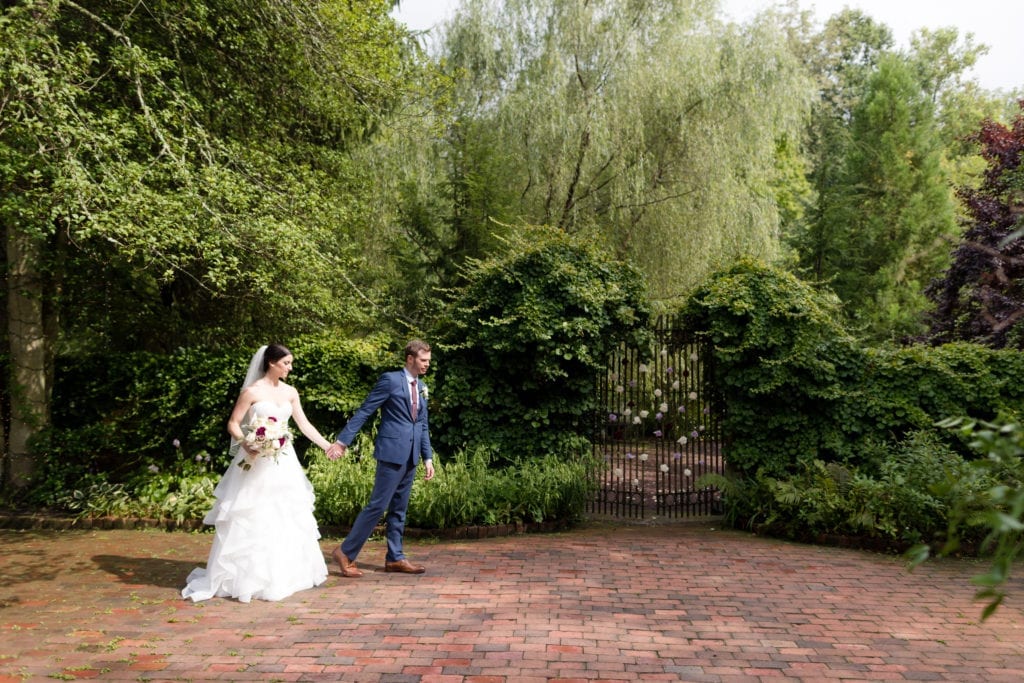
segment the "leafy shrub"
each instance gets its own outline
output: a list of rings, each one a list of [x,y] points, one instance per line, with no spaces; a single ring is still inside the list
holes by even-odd
[[[295,368],[287,380],[299,390],[304,410],[312,423],[330,440],[343,426],[346,419],[359,407],[382,372],[400,367],[404,362],[401,353],[404,343],[381,336],[375,336],[359,339],[343,339],[334,334],[314,337],[303,337],[288,346],[295,356]]]
[[[593,491],[586,460],[554,455],[524,461],[511,468],[494,469],[491,452],[482,447],[436,463],[436,476],[430,483],[420,480],[414,485],[406,524],[420,529],[447,529],[465,526],[557,521],[570,522],[580,518]],[[184,462],[175,470],[143,473],[126,482],[110,482],[103,474],[89,475],[77,486],[56,497],[53,506],[85,517],[155,518],[184,524],[201,520],[214,503],[213,493],[222,473],[194,460]],[[372,456],[372,435],[360,434],[346,457],[332,462],[317,448],[310,448],[308,475],[316,496],[314,515],[321,526],[349,528],[370,497],[375,477],[375,462]]]
[[[967,523],[983,511],[997,508],[987,492],[1014,491],[1012,468],[976,468],[969,437],[936,426],[951,415],[966,415],[975,420],[990,420],[997,415],[1019,418],[1024,408],[1024,355],[962,342],[939,347],[862,348],[838,325],[834,299],[789,275],[755,261],[743,261],[711,278],[690,300],[683,314],[691,329],[707,337],[713,345],[715,374],[726,408],[723,422],[730,476],[705,478],[701,483],[721,488],[729,522],[751,526],[792,538],[813,539],[828,535],[875,539],[892,545],[943,542],[950,523],[962,518],[971,541],[980,539],[978,528]]]
[[[361,509],[369,499],[374,480],[375,462],[371,455],[372,451],[371,437],[361,431],[343,458],[331,462],[322,452],[313,449],[307,475],[315,491],[315,516],[320,523],[329,526],[348,526],[353,522]]]
[[[802,463],[800,471],[782,476],[768,476],[762,472],[741,481],[725,481],[725,499],[730,520],[786,537],[813,541],[827,534],[862,539],[878,539],[893,547],[902,547],[912,543],[941,543],[944,539],[951,512],[965,496],[973,497],[994,483],[994,479],[971,476],[971,464],[930,431],[913,432],[901,443],[874,443],[872,454],[859,464],[827,463],[818,459]]]
[[[795,276],[748,258],[714,276],[694,293],[681,314],[686,327],[708,337],[713,345],[715,374],[726,407],[722,428],[729,441],[729,466],[742,475],[763,471],[768,474],[781,474],[816,458],[834,459],[825,454],[843,454],[847,435],[836,415],[861,375],[864,358],[860,350],[838,322],[838,299],[799,281]]]
[[[469,525],[490,525],[522,522],[573,521],[581,516],[592,491],[585,460],[555,455],[523,461],[514,467],[495,469],[492,465],[493,453],[483,446],[469,451],[461,451],[448,460],[436,459],[436,477],[430,482],[419,481],[413,488],[407,519],[409,527],[428,529],[446,529]],[[367,438],[360,448],[364,456],[331,461],[321,454],[315,455],[308,472],[316,494],[316,515],[321,524],[340,527],[349,527],[369,498],[373,485],[375,465],[369,454],[372,445]]]
[[[496,469],[490,466],[491,453],[481,447],[466,455],[462,454],[449,464],[443,464],[434,482],[414,488],[409,511],[410,524],[423,529],[438,529],[469,525],[485,525],[555,521],[575,521],[581,517],[592,490],[585,460],[556,454],[524,460],[510,467]]]
[[[79,482],[79,486],[58,497],[56,501],[59,507],[83,517],[130,517],[135,510],[131,494],[123,484],[109,482],[101,475],[90,475]]]
[[[432,407],[432,424],[437,426],[438,441],[452,451],[484,445],[506,463],[533,456],[565,452],[584,447],[589,426],[584,418],[596,409],[596,380],[610,351],[623,341],[638,345],[647,339],[649,315],[642,278],[634,268],[612,261],[595,248],[554,229],[525,229],[502,256],[473,264],[464,287],[454,294],[434,334],[440,349],[435,402]]]
[[[409,523],[418,528],[442,529],[471,524],[496,524],[511,518],[511,506],[505,501],[496,500],[492,490],[495,477],[501,477],[500,473],[489,471],[490,459],[485,448],[480,447],[470,452],[461,452],[450,461],[439,461],[435,464],[436,476],[428,485],[414,486],[409,507]]]
[[[138,473],[127,482],[111,482],[104,473],[88,475],[71,490],[63,492],[55,497],[52,507],[71,512],[83,517],[126,517],[171,520],[179,524],[201,519],[214,503],[214,490],[219,480],[219,474],[211,470],[209,455],[201,453],[192,458],[181,458],[174,468],[162,471],[154,465],[145,473]]]
[[[975,597],[988,600],[981,616],[987,619],[1005,599],[1003,587],[1009,578],[1013,564],[1018,561],[1024,551],[1024,424],[1001,417],[994,423],[953,417],[942,426],[958,431],[969,443],[970,447],[985,457],[971,463],[972,467],[963,477],[948,481],[942,490],[955,497],[956,505],[949,519],[949,539],[940,552],[946,554],[957,550],[965,539],[969,540],[977,533],[984,533],[983,548],[991,554],[992,564],[987,572],[973,578],[974,583],[980,587]],[[919,563],[928,557],[930,549],[926,544],[913,549],[914,562]]]
[[[947,438],[949,433],[936,427],[936,423],[951,416],[963,415],[982,420],[992,420],[998,414],[1010,414],[1024,409],[1024,355],[1014,351],[996,350],[970,343],[955,343],[937,347],[913,346],[902,348],[866,349],[862,376],[848,393],[840,414],[850,441],[855,442],[865,435],[881,435],[898,440],[912,430],[928,429]]]
[[[173,520],[179,524],[200,519],[211,509],[215,501],[214,492],[220,477],[219,473],[210,471],[203,467],[188,468],[184,471],[155,473],[150,477],[137,477],[134,483],[132,516]]]

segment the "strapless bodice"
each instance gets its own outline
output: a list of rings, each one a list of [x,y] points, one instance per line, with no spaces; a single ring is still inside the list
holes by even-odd
[[[291,417],[292,407],[290,403],[278,403],[273,401],[266,400],[253,403],[251,407],[251,415],[254,417],[258,416],[263,417],[275,417],[279,422],[287,423]]]

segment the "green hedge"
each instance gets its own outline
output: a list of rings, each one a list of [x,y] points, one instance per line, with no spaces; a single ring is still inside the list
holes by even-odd
[[[501,253],[466,270],[466,285],[452,294],[428,339],[434,343],[437,365],[430,379],[432,439],[449,479],[423,489],[413,507],[425,510],[422,525],[431,528],[452,522],[525,521],[578,514],[587,477],[577,459],[587,448],[595,398],[594,385],[608,351],[622,342],[644,343],[649,315],[642,277],[635,269],[610,259],[593,245],[548,228],[528,228]],[[181,349],[167,356],[141,352],[109,357],[58,357],[52,429],[35,445],[41,464],[31,503],[88,511],[129,506],[133,495],[147,506],[178,516],[204,499],[211,479],[228,465],[226,422],[253,349],[221,351]],[[398,343],[382,338],[346,340],[326,335],[282,340],[295,354],[295,367],[289,381],[299,389],[307,417],[326,435],[334,435],[363,399],[381,372],[402,365]],[[314,462],[311,475],[337,481],[338,487],[324,486],[320,515],[333,524],[344,524],[367,498],[369,484],[354,470]],[[460,452],[487,453],[486,467],[478,454],[461,461]],[[551,454],[574,454],[567,465]],[[371,437],[375,426],[369,425],[362,436]],[[307,445],[300,436],[299,453]]]
[[[691,329],[708,336],[713,343],[716,378],[726,407],[723,423],[730,476],[705,478],[701,485],[718,485],[724,492],[729,521],[787,537],[816,540],[833,535],[865,542],[871,539],[893,548],[915,543],[944,544],[952,520],[989,509],[986,491],[1019,490],[1020,469],[978,470],[971,466],[980,456],[964,432],[945,428],[944,419],[962,417],[988,422],[1019,423],[1024,407],[1024,354],[963,343],[937,347],[865,348],[839,324],[838,303],[827,290],[815,288],[792,275],[748,259],[712,277],[689,301],[683,315]],[[983,533],[969,528],[963,536],[977,542]]]
[[[59,359],[53,428],[39,444],[43,467],[29,502],[86,516],[153,517],[187,523],[201,519],[213,503],[213,489],[228,464],[226,423],[253,350],[199,352],[181,349],[168,356],[145,353]],[[448,451],[438,454],[436,479],[414,486],[408,519],[409,526],[426,529],[525,522],[573,521],[580,516],[591,493],[586,460],[562,451],[520,460],[506,454],[497,468],[493,450],[477,448],[471,452]],[[313,337],[287,342],[296,359],[289,382],[299,389],[307,417],[327,436],[333,436],[364,398],[381,372],[400,366],[400,351],[381,337],[347,341],[331,337]],[[348,457],[333,462],[299,435],[297,447],[317,496],[316,515],[321,525],[340,528],[348,527],[369,498],[374,479],[372,444],[375,427],[372,423],[362,430]]]
[[[1024,355],[1014,351],[996,350],[971,344],[955,344],[942,347],[864,348],[839,324],[838,302],[831,294],[800,281],[793,275],[753,260],[746,260],[710,279],[690,300],[682,315],[688,327],[708,336],[713,344],[716,376],[725,404],[723,429],[728,439],[729,466],[738,474],[748,476],[759,472],[772,476],[802,472],[814,461],[860,464],[876,442],[897,444],[919,430],[933,431],[964,455],[970,451],[947,432],[934,426],[941,419],[963,415],[985,420],[1022,415],[1024,408]]]
[[[42,467],[32,492],[33,503],[48,505],[86,481],[101,479],[112,485],[159,473],[188,474],[197,465],[207,465],[217,473],[229,464],[226,424],[254,349],[204,352],[196,349],[180,349],[169,355],[140,352],[110,356],[58,357],[53,405],[53,426],[36,445]],[[330,336],[283,340],[295,354],[295,368],[288,381],[299,389],[306,414],[325,436],[336,433],[365,396],[381,371],[400,365],[399,357],[384,339],[341,340]],[[300,453],[306,441],[299,435]]]

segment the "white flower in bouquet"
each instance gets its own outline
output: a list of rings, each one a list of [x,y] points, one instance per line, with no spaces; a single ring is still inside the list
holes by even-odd
[[[291,437],[287,424],[272,416],[257,416],[247,425],[243,427],[244,437],[243,442],[247,453],[252,453],[255,449],[257,457],[272,457],[276,461],[280,451],[287,443]],[[239,461],[238,466],[248,471],[252,466],[247,457]]]

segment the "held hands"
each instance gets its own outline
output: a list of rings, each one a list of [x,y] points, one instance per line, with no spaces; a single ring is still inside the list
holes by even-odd
[[[347,446],[339,442],[334,442],[325,450],[328,459],[335,460],[345,455],[347,451]],[[432,460],[424,460],[425,476],[425,480],[429,481],[435,477],[435,470]]]
[[[333,442],[327,450],[326,448],[326,454],[329,460],[335,460],[345,455],[347,448],[345,445],[339,442]]]

